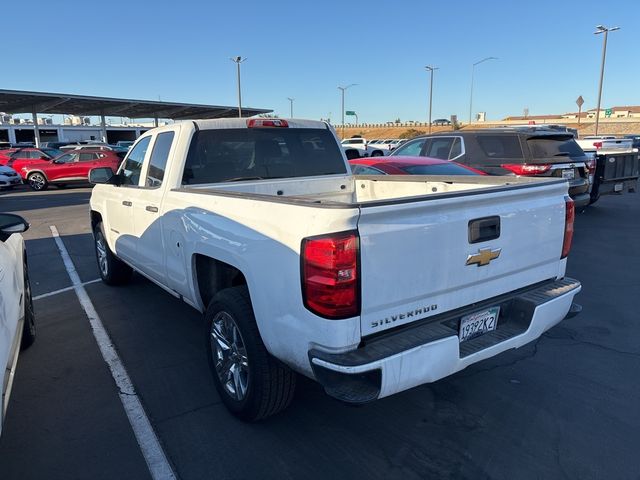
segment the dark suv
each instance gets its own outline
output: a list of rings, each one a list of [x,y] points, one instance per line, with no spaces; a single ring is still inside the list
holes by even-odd
[[[576,208],[584,208],[590,203],[587,157],[575,140],[572,134],[552,131],[499,128],[495,129],[463,130],[422,136],[414,138],[395,150],[390,156],[422,156],[455,161],[493,175],[511,175],[556,177],[568,179],[569,193],[575,203]]]

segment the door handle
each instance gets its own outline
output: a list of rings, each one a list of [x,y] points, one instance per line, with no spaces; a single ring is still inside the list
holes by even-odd
[[[468,225],[468,240],[470,244],[472,244],[496,239],[500,237],[500,216],[490,216],[492,217],[487,217],[471,220]]]
[[[158,212],[158,208],[154,206],[146,206],[146,210],[153,213],[157,213]]]
[[[122,201],[122,205],[129,207],[133,206],[132,205],[132,202],[130,201]]]

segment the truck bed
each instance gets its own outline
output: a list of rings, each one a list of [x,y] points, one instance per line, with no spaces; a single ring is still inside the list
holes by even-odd
[[[319,178],[263,180],[224,184],[184,186],[174,191],[229,196],[283,203],[309,204],[318,207],[341,207],[348,208],[418,201],[455,196],[472,195],[493,192],[527,188],[566,182],[566,180],[526,177],[472,176],[403,176],[387,175],[383,176],[338,176]]]

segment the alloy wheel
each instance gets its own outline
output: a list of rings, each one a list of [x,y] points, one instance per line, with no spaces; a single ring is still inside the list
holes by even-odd
[[[96,239],[96,250],[99,267],[102,274],[105,278],[108,274],[108,263],[106,245],[103,237],[101,233],[98,233]]]
[[[44,178],[41,174],[36,173],[29,176],[28,180],[31,187],[35,190],[42,190],[46,184],[46,180]]]
[[[249,381],[249,366],[246,348],[240,332],[232,316],[224,310],[216,314],[212,321],[210,334],[211,350],[216,372],[224,389],[230,397],[238,401],[242,401],[247,393]]]

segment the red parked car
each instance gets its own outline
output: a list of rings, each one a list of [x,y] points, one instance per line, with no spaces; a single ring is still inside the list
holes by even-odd
[[[406,175],[410,174],[415,175],[486,175],[485,173],[475,169],[461,165],[451,161],[425,157],[399,156],[387,157],[363,158],[349,160],[353,174],[356,175]]]
[[[38,162],[32,162],[22,167],[19,172],[33,190],[40,191],[45,190],[50,184],[63,188],[69,184],[87,183],[90,170],[101,167],[110,167],[115,174],[126,153],[101,150],[79,150],[63,154],[51,160],[42,160]]]
[[[49,161],[58,156],[63,154],[65,152],[52,148],[44,148],[27,147],[23,148],[13,148],[0,150],[0,165],[5,165],[10,167],[19,172],[23,166],[27,166],[33,162]]]

